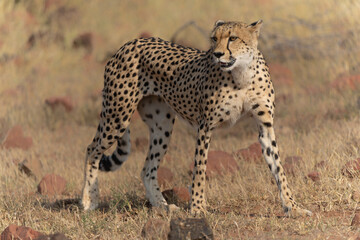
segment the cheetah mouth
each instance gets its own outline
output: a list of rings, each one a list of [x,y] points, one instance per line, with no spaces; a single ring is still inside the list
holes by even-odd
[[[234,64],[236,60],[237,59],[232,59],[228,62],[224,62],[220,61],[219,63],[221,68],[228,68],[234,65]]]

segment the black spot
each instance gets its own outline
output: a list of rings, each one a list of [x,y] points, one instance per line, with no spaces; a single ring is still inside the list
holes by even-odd
[[[258,114],[258,116],[261,116],[265,114],[265,112],[263,111],[259,111]]]
[[[263,124],[267,127],[271,127],[273,125],[269,122],[264,122]]]
[[[271,153],[271,149],[268,147],[266,150],[267,157],[268,155],[269,157]]]

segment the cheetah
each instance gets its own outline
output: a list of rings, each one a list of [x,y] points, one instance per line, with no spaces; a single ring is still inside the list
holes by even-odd
[[[152,205],[170,209],[160,190],[157,179],[157,172],[159,165],[167,150],[176,116],[184,120],[197,130],[196,148],[191,189],[190,214],[195,215],[206,213],[205,186],[207,157],[213,130],[224,125],[231,126],[244,115],[251,115],[256,122],[259,132],[259,139],[264,157],[277,184],[285,214],[293,216],[311,216],[311,212],[298,206],[293,197],[282,166],[273,126],[275,106],[274,99],[274,90],[267,65],[262,54],[257,48],[260,29],[262,25],[262,20],[249,24],[218,20],[211,33],[211,48],[207,52],[183,46],[157,38],[141,38],[128,42],[117,51],[107,63],[105,68],[102,109],[96,134],[92,142],[88,147],[85,163],[85,178],[81,202],[85,211],[97,208],[99,199],[98,180],[98,171],[115,171],[126,161],[130,151],[130,137],[129,126],[132,115],[137,109],[143,121],[147,124],[150,134],[150,145],[141,175],[146,191],[146,196]],[[104,152],[116,143],[117,147],[111,155],[105,155]]]

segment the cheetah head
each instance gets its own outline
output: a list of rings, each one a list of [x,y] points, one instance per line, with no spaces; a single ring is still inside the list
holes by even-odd
[[[220,64],[221,69],[225,71],[230,71],[238,67],[246,67],[253,59],[254,54],[257,49],[258,39],[260,30],[262,23],[262,19],[249,25],[244,23],[238,22],[227,22],[220,20],[215,23],[214,29],[211,34],[212,48],[215,61]]]

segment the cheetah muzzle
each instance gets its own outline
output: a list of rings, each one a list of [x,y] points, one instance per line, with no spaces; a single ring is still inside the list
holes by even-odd
[[[275,108],[273,87],[268,68],[262,54],[257,48],[260,29],[262,24],[261,20],[249,25],[241,22],[217,21],[211,34],[212,46],[207,52],[182,46],[157,38],[141,38],[128,42],[118,50],[106,64],[104,76],[103,101],[98,128],[92,142],[87,149],[85,164],[85,177],[82,198],[82,204],[85,210],[94,209],[98,206],[99,193],[98,186],[98,171],[113,171],[119,168],[127,159],[131,149],[129,125],[133,113],[137,110],[149,129],[150,135],[150,145],[141,175],[146,191],[146,196],[152,205],[165,208],[170,208],[160,191],[157,179],[157,169],[168,148],[176,115],[197,129],[197,135],[191,191],[190,212],[195,215],[206,211],[205,190],[207,155],[213,130],[223,125],[232,125],[244,115],[251,115],[257,124],[264,157],[277,184],[284,211],[290,215],[311,215],[310,211],[300,208],[295,201],[289,188],[286,176],[281,163],[273,126],[273,121]],[[114,144],[118,146],[109,157],[103,153]]]

